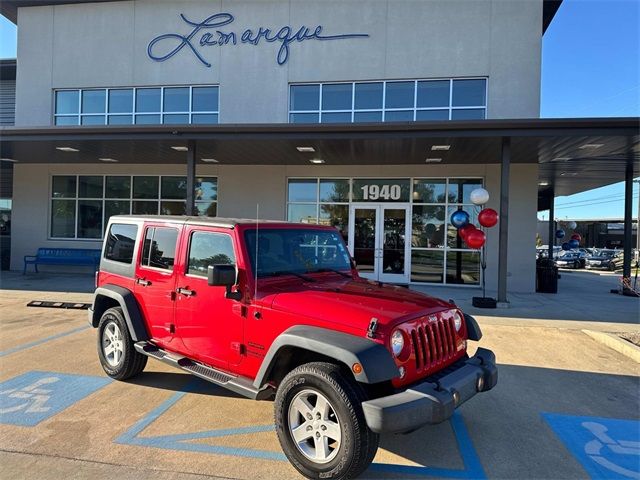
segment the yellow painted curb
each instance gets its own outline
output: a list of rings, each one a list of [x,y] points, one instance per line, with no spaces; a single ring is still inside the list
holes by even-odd
[[[637,346],[621,338],[616,335],[603,332],[599,332],[590,330],[582,330],[582,332],[586,334],[598,342],[630,358],[640,364],[640,347]]]

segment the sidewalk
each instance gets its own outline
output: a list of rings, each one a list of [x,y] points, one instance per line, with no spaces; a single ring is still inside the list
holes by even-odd
[[[482,296],[481,289],[431,286],[411,286],[416,290],[444,299],[451,299],[466,312],[473,315],[486,324],[503,325],[552,326],[558,328],[585,329],[611,331],[611,324],[616,324],[617,331],[636,331],[640,322],[640,299],[610,293],[618,284],[620,275],[582,271],[562,271],[557,294],[509,294],[509,308],[479,309],[471,305],[472,296]],[[19,291],[22,298],[46,300],[51,299],[91,302],[94,287],[94,275],[84,272],[75,274],[65,273],[30,273],[23,275],[19,272],[2,271],[0,275],[0,288],[5,294],[16,295]],[[497,292],[488,290],[486,295],[495,297]],[[36,296],[27,292],[40,292]]]

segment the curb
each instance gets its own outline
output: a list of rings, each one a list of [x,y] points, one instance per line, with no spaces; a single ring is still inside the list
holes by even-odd
[[[583,330],[581,331],[586,334],[596,341],[630,358],[640,364],[640,347],[637,346],[615,335],[603,332],[599,332],[590,330]]]

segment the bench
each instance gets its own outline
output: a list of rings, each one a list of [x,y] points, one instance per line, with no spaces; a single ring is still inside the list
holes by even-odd
[[[59,265],[82,266],[92,266],[96,271],[99,266],[101,251],[96,249],[82,249],[60,248],[39,248],[36,255],[28,255],[24,256],[24,265],[23,274],[26,274],[28,264],[33,264],[35,268],[35,272],[38,273],[38,265]]]

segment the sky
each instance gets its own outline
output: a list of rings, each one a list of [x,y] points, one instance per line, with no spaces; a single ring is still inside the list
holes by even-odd
[[[542,61],[541,118],[567,117],[611,117],[640,116],[640,0],[564,0],[554,19],[543,38]],[[620,183],[566,197],[557,197],[555,205],[557,219],[602,218],[623,218],[624,184]],[[0,15],[0,58],[16,58],[16,27]],[[634,216],[638,209],[638,192],[640,184],[634,183]],[[539,212],[539,218],[548,218],[548,212]]]
[[[541,117],[613,117],[640,116],[640,0],[564,0],[554,19],[543,38],[541,105]],[[622,218],[624,214],[624,183],[620,183],[565,197],[557,197],[555,203],[555,215],[557,219],[604,218]],[[634,184],[634,217],[638,209],[638,184]],[[548,212],[540,212],[539,217],[548,219]]]

